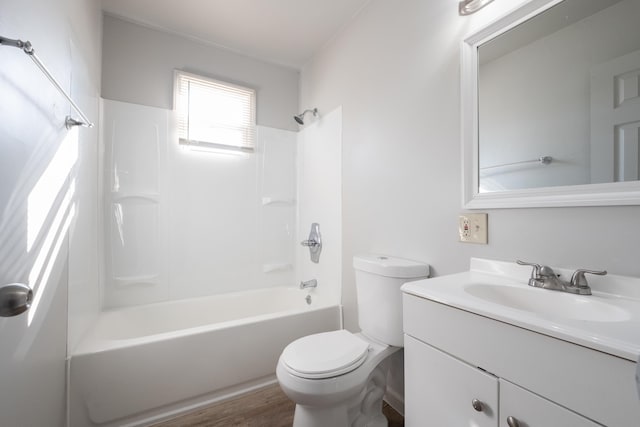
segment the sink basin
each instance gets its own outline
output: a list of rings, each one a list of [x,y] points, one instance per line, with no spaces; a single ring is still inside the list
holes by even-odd
[[[595,296],[583,296],[562,292],[525,286],[524,287],[500,285],[473,283],[464,287],[465,292],[472,296],[495,304],[499,304],[511,308],[546,316],[576,320],[599,322],[617,322],[629,320],[631,316],[626,310],[602,300]]]
[[[531,272],[529,268],[509,262],[471,258],[469,271],[406,283],[401,287],[406,296],[415,296],[459,310],[511,325],[622,358],[636,363],[640,355],[640,277],[631,277],[609,274],[603,277],[597,276],[588,278],[593,295],[585,296],[527,286]],[[563,277],[571,277],[572,269],[553,268],[555,272]]]

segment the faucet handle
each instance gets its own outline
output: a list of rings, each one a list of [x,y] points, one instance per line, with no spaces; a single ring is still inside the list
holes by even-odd
[[[529,266],[533,267],[532,273],[531,274],[531,278],[534,279],[538,279],[540,276],[540,271],[542,267],[540,264],[535,263],[531,263],[519,260],[516,260],[516,263],[520,265]]]
[[[603,275],[607,274],[606,270],[601,271],[597,271],[585,269],[577,269],[573,274],[570,281],[570,285],[574,287],[581,288],[589,288],[587,281],[584,275],[586,274]]]
[[[541,277],[559,277],[551,267],[544,265],[540,267],[540,269],[539,273]]]

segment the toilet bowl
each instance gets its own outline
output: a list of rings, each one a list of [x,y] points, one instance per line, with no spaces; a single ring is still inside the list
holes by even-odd
[[[382,401],[385,391],[389,356],[401,349],[376,342],[359,333],[353,334],[345,330],[340,330],[303,337],[289,344],[282,353],[277,366],[276,372],[279,383],[286,395],[296,403],[293,427],[360,426],[382,427],[388,424],[381,412]]]
[[[377,255],[354,256],[359,315],[358,320],[363,332],[357,333],[341,330],[310,335],[292,342],[282,352],[277,365],[276,374],[281,387],[287,396],[296,403],[293,427],[343,427],[352,426],[385,427],[389,424],[382,413],[382,401],[385,393],[390,356],[401,349],[403,344],[402,317],[402,300],[400,287],[403,283],[428,277],[429,266],[418,262]]]

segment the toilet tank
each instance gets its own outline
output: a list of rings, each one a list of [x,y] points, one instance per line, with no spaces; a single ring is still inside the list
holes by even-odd
[[[357,293],[358,321],[363,334],[378,341],[389,345],[403,347],[402,300],[401,285],[407,282],[427,278],[429,274],[429,264],[389,256],[377,255],[360,255],[353,258]]]

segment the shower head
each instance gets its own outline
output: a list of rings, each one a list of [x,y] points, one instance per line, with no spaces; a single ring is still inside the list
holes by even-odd
[[[318,117],[318,112],[317,108],[313,108],[315,109],[308,109],[299,114],[294,116],[294,120],[300,125],[304,125],[304,117],[306,113],[312,113],[314,117]]]

